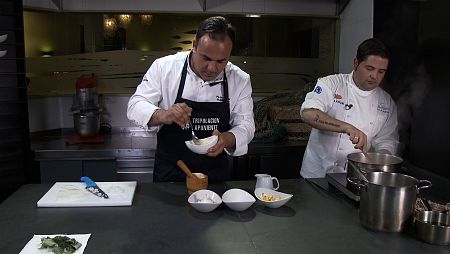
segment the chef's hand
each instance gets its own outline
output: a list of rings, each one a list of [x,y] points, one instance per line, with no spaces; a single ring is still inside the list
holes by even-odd
[[[212,135],[216,135],[218,136],[218,140],[216,144],[210,148],[208,150],[207,155],[211,157],[215,157],[223,152],[224,148],[231,149],[235,149],[235,137],[233,133],[229,132],[219,132],[218,130],[214,130]]]
[[[183,103],[177,103],[173,105],[167,110],[162,109],[158,109],[154,112],[150,121],[151,126],[152,125],[156,125],[163,124],[169,125],[173,123],[175,123],[180,126],[185,126],[189,121],[191,115],[192,109],[187,104]]]
[[[350,136],[349,137],[350,141],[354,144],[355,144],[354,148],[357,149],[359,149],[364,152],[367,152],[368,145],[367,142],[367,137],[365,133],[353,126],[348,127],[350,128],[345,129],[345,133]]]

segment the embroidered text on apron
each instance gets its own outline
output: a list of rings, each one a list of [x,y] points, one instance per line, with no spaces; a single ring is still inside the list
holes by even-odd
[[[189,128],[183,130],[181,127],[174,123],[170,125],[164,125],[157,134],[157,150],[155,156],[155,163],[153,180],[156,182],[167,181],[185,181],[185,175],[176,164],[176,160],[183,160],[192,172],[200,172],[208,175],[209,181],[222,181],[230,179],[231,173],[228,164],[227,154],[224,152],[215,157],[210,157],[206,155],[199,155],[189,150],[185,144],[185,140],[191,140],[191,133]],[[191,117],[193,125],[196,127],[195,134],[200,138],[205,138],[212,135],[213,129],[217,129],[221,132],[227,132],[230,128],[229,122],[230,118],[228,87],[225,71],[222,83],[223,91],[223,102],[198,102],[185,99],[182,98],[186,77],[189,57],[187,57],[184,64],[176,100],[175,103],[185,103],[192,108],[192,113]]]

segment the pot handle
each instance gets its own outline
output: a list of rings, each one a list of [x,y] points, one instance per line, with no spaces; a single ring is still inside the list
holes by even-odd
[[[359,188],[358,189],[364,188],[365,191],[366,189],[366,187],[368,182],[360,180],[359,178],[355,177],[347,177],[347,181],[354,185],[355,185]]]
[[[365,175],[367,174],[367,171],[357,166],[353,163],[354,162],[350,160],[346,161],[353,167],[359,176],[364,182],[368,182],[368,181]]]
[[[417,188],[417,192],[418,194],[420,190],[423,189],[431,187],[432,185],[431,181],[427,180],[419,180],[418,186]],[[419,186],[421,185],[423,185],[423,186]],[[427,184],[425,185],[422,184]]]

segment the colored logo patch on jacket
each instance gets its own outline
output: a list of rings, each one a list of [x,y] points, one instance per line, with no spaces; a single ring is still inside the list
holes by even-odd
[[[316,86],[314,90],[315,93],[320,94],[322,92],[322,88],[320,86]]]
[[[334,95],[334,102],[342,105],[346,104],[342,101],[342,96],[336,93]]]

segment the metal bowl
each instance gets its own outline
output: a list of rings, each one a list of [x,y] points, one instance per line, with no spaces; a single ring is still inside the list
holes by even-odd
[[[415,230],[418,238],[425,242],[432,244],[439,245],[450,245],[450,214],[442,212],[434,211],[421,211],[416,215],[415,226]]]
[[[88,138],[96,136],[99,132],[100,128],[100,116],[99,112],[88,112],[86,113],[77,113],[73,114],[74,126],[75,129],[79,136],[83,138]]]
[[[361,151],[356,153],[352,153],[347,155],[348,161],[353,162],[348,166],[351,166],[349,172],[355,165],[358,169],[362,169],[367,172],[380,171],[387,172],[391,172],[398,173],[402,171],[401,163],[403,163],[403,159],[394,155],[378,153],[366,153],[374,161],[369,161],[367,157]],[[355,174],[350,176],[356,176]]]

